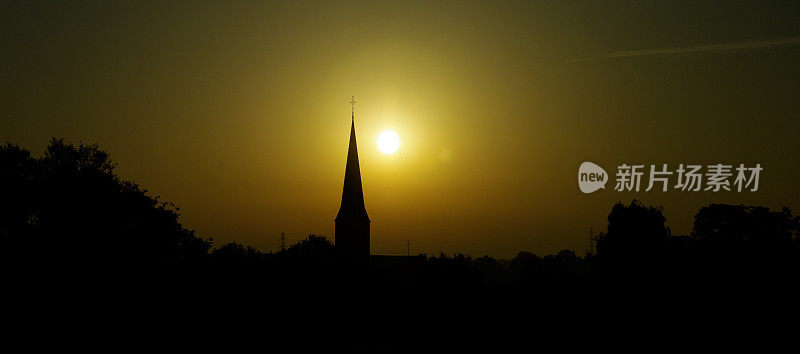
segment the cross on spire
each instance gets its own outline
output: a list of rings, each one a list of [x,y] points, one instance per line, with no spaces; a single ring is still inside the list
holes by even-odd
[[[355,119],[354,118],[354,106],[356,102],[353,95],[352,97],[351,95],[351,102],[350,100],[351,106],[351,118]]]

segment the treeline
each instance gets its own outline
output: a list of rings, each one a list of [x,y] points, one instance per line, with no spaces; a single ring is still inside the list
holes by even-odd
[[[229,242],[213,249],[212,240],[199,237],[180,223],[178,208],[143,189],[133,182],[120,179],[114,172],[116,164],[97,145],[69,144],[60,139],[52,139],[41,157],[34,157],[27,149],[8,143],[0,148],[0,234],[3,246],[2,258],[8,269],[30,270],[47,273],[153,272],[237,284],[321,283],[325,284],[355,281],[390,286],[433,288],[539,288],[556,286],[583,287],[618,281],[679,282],[704,282],[710,279],[736,281],[796,277],[800,268],[800,220],[786,208],[776,212],[763,207],[712,204],[698,210],[691,235],[677,236],[671,234],[661,209],[644,205],[637,201],[614,205],[608,217],[608,229],[595,235],[596,250],[580,254],[567,249],[552,255],[539,256],[522,250],[512,260],[500,260],[485,256],[477,258],[462,254],[433,256],[421,260],[411,259],[388,266],[355,267],[339,263],[333,243],[323,236],[311,235],[282,252],[266,253],[249,246]]]
[[[26,269],[41,267],[80,267],[102,269],[109,267],[124,267],[131,268],[194,263],[206,257],[211,246],[211,240],[201,239],[180,224],[178,210],[173,204],[161,201],[133,182],[120,179],[114,172],[116,165],[97,145],[72,145],[54,137],[41,157],[34,157],[27,149],[8,143],[0,148],[0,236],[5,249],[4,260],[24,265]]]

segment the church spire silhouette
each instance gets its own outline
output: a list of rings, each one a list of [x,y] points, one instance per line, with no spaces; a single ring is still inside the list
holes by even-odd
[[[365,208],[360,170],[354,121],[354,99],[350,101],[353,106],[351,112],[351,129],[341,204],[335,222],[335,238],[337,251],[342,255],[360,263],[365,262],[369,259],[370,246],[369,227],[370,221]]]

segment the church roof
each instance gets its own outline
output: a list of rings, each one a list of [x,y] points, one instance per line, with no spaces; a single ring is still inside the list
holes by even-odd
[[[355,130],[354,121],[354,117],[351,121],[351,128],[349,146],[347,159],[341,205],[336,220],[349,219],[368,219],[367,213],[365,208],[358,155]]]

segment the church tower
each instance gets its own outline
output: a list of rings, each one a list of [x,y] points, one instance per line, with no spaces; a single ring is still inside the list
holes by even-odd
[[[354,113],[351,112],[351,129],[348,153],[344,181],[341,205],[335,220],[335,238],[337,253],[357,263],[365,263],[369,260],[370,248],[370,221],[365,208],[357,148],[354,121]],[[351,100],[351,104],[356,103]]]

